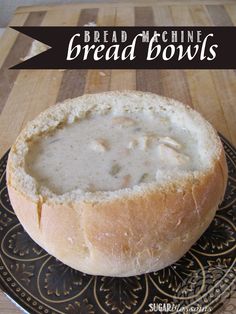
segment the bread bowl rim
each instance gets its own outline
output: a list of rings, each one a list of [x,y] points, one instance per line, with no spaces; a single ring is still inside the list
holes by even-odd
[[[131,199],[137,197],[141,197],[146,194],[158,191],[162,192],[166,194],[170,190],[182,189],[188,183],[193,183],[198,181],[212,171],[215,163],[220,160],[222,152],[222,146],[216,132],[210,123],[201,116],[202,115],[190,107],[174,99],[148,92],[124,90],[125,91],[114,91],[92,94],[87,94],[55,104],[43,111],[34,119],[26,124],[25,128],[21,131],[15,142],[11,148],[8,159],[7,168],[7,185],[11,186],[28,198],[33,201],[48,203],[58,203],[58,204],[84,201],[85,202],[110,202],[122,198]],[[93,98],[97,98],[109,96],[112,97],[118,97],[122,95],[135,96],[144,96],[154,97],[159,101],[163,101],[167,104],[174,107],[182,107],[182,110],[186,110],[202,123],[212,139],[215,143],[216,149],[212,158],[212,165],[207,169],[190,172],[182,173],[180,177],[175,178],[171,177],[171,180],[167,180],[161,183],[159,182],[142,183],[134,186],[113,191],[103,191],[87,192],[76,189],[60,195],[55,194],[47,189],[38,191],[37,180],[29,175],[26,171],[24,165],[18,165],[24,161],[27,151],[19,156],[18,151],[22,144],[28,146],[27,141],[33,136],[37,136],[54,130],[63,122],[65,125],[72,109],[80,105],[81,107],[78,112],[74,112],[75,116],[79,113],[86,112],[94,110],[96,105],[89,105],[85,102]],[[48,116],[51,116],[51,121],[57,123],[52,126],[48,127],[40,133],[36,129],[43,123]],[[63,116],[54,120],[55,111],[62,111]],[[25,184],[28,180],[32,180],[30,185]],[[141,105],[138,109],[145,109]]]

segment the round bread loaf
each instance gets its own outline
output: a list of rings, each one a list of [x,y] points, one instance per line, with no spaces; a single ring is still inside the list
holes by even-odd
[[[227,168],[224,151],[220,140],[214,128],[197,112],[175,100],[148,93],[129,91],[85,95],[74,99],[70,99],[49,108],[28,124],[18,137],[10,152],[7,167],[7,185],[11,203],[19,220],[32,239],[48,252],[66,264],[76,269],[89,274],[111,276],[131,276],[158,270],[167,266],[182,257],[209,226],[224,195],[227,179]]]

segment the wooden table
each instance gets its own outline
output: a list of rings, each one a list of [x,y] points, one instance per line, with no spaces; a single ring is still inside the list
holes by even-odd
[[[31,44],[31,39],[8,28],[0,39],[0,156],[4,153],[11,145],[25,124],[43,110],[58,101],[84,94],[109,90],[134,89],[154,92],[175,98],[188,104],[199,111],[207,119],[232,143],[236,146],[236,72],[232,70],[98,70],[69,70],[65,71],[51,70],[8,70],[9,67],[19,62],[22,57],[26,56]],[[46,26],[61,25],[83,25],[89,22],[95,22],[99,26],[128,25],[150,25],[175,25],[179,26],[202,25],[229,26],[236,25],[236,2],[232,0],[162,1],[137,1],[128,2],[124,1],[105,3],[98,1],[94,3],[89,2],[70,5],[52,5],[21,7],[16,10],[10,25],[42,25]],[[0,291],[0,313],[6,314],[22,313]],[[221,309],[218,313],[231,313],[226,304],[226,309]],[[236,303],[234,298],[234,307]]]

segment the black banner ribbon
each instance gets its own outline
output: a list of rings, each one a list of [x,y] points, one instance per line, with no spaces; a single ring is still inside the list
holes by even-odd
[[[47,50],[20,63],[11,67],[11,69],[236,69],[236,47],[235,43],[236,35],[236,27],[96,27],[10,27],[28,36],[49,46]]]

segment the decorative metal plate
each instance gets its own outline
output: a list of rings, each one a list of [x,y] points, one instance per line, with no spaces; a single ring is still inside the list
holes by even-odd
[[[201,307],[208,307],[213,312],[222,305],[232,292],[236,276],[235,259],[236,233],[236,150],[222,137],[229,169],[229,179],[225,197],[212,223],[208,229],[186,255],[173,265],[155,273],[126,278],[119,278],[91,276],[75,271],[48,254],[29,237],[20,224],[10,204],[6,187],[5,174],[8,152],[0,161],[0,268],[0,285],[7,295],[23,308],[32,314],[37,313],[68,313],[72,314],[77,313],[91,314],[100,313],[118,314],[129,313],[149,313],[152,308],[157,311],[157,304],[171,304],[180,308],[185,305],[185,309]],[[189,313],[198,313],[198,311],[193,311]],[[232,313],[236,308],[232,308]]]

